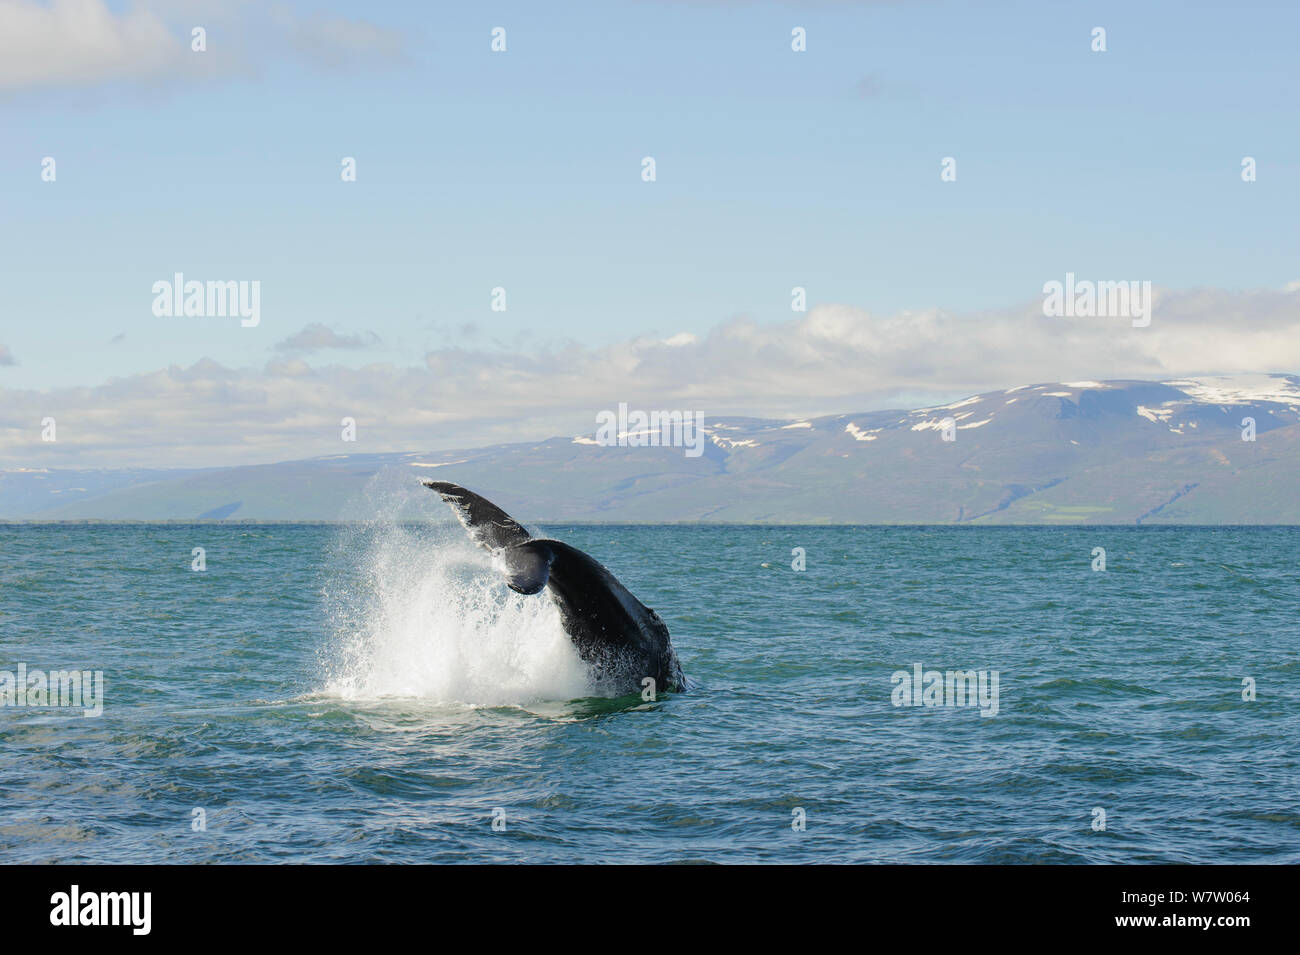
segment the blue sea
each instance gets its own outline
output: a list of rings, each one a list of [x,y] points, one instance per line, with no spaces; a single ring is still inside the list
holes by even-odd
[[[591,699],[583,670],[547,598],[514,595],[456,525],[376,522],[347,525],[0,525],[0,669],[102,671],[102,715],[50,705],[0,707],[0,863],[529,862],[1300,863],[1300,528],[1004,528],[702,526],[549,526],[541,530],[592,553],[666,621],[693,688],[653,698]],[[974,670],[997,676],[997,705],[895,705],[918,664],[922,673]]]

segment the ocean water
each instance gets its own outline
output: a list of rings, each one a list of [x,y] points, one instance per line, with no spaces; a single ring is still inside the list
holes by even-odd
[[[1300,589],[1298,528],[1024,528],[585,526],[543,528],[599,558],[667,622],[694,688],[649,700],[586,698],[585,675],[548,600],[511,594],[455,524],[374,522],[345,526],[227,525],[0,526],[0,668],[102,670],[104,711],[0,707],[0,862],[646,862],[1295,863],[1300,861]],[[894,706],[895,672],[932,669],[998,672],[997,715],[983,716],[979,706]],[[1106,548],[1106,571],[1092,570],[1094,547]],[[804,548],[806,570],[792,570],[792,548]],[[206,570],[192,570],[195,548],[203,547]],[[1242,699],[1248,677],[1258,698]]]

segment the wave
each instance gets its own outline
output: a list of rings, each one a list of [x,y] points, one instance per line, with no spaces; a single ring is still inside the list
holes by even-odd
[[[427,522],[380,516],[341,527],[328,570],[325,603],[331,638],[325,654],[327,677],[322,692],[345,699],[405,697],[437,702],[495,706],[575,699],[592,695],[587,669],[562,627],[558,609],[545,595],[525,596],[508,591],[490,555],[469,541],[460,525],[449,522],[440,501]],[[412,492],[381,471],[364,495],[372,510],[382,515],[406,515],[433,498],[416,484]]]

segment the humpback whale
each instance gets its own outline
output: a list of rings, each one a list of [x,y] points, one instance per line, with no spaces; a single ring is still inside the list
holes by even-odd
[[[421,481],[449,504],[474,541],[498,558],[505,570],[506,584],[517,593],[534,596],[546,588],[560,612],[564,629],[589,669],[597,690],[622,695],[642,691],[646,677],[653,679],[655,692],[685,689],[685,680],[665,624],[654,610],[644,605],[601,564],[583,551],[556,540],[532,537],[524,527],[487,499],[454,483],[428,480]]]

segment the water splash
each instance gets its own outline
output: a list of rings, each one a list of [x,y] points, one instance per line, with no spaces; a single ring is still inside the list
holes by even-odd
[[[581,698],[592,695],[586,668],[562,627],[558,610],[546,595],[524,596],[509,591],[490,555],[472,543],[438,500],[414,482],[408,472],[378,475],[364,495],[372,511],[404,518],[373,517],[343,527],[337,543],[324,599],[333,639],[327,653],[325,693],[347,699],[416,698],[428,702],[499,706]],[[427,522],[406,517],[428,516]]]

